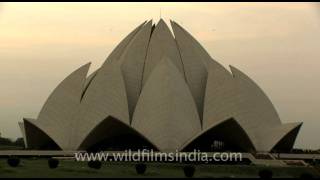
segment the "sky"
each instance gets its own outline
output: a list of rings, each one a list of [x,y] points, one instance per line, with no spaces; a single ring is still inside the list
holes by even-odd
[[[92,62],[90,73],[98,68],[117,44],[130,32],[143,21],[153,19],[156,23],[161,16],[168,24],[170,19],[179,23],[201,43],[213,58],[225,66],[233,65],[249,75],[267,94],[275,106],[283,123],[294,122],[304,122],[294,147],[301,148],[320,149],[320,10],[320,3],[314,3],[178,3],[48,3],[13,3],[0,3],[0,132],[2,136],[14,139],[21,136],[18,123],[23,117],[37,118],[43,104],[53,90],[67,75],[87,62]]]

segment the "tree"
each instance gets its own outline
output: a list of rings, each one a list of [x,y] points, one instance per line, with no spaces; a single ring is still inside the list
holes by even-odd
[[[22,137],[18,137],[20,138],[17,138],[15,142],[13,143],[15,146],[24,147],[25,146],[24,143],[24,139]]]
[[[4,146],[8,146],[12,145],[13,142],[8,138],[6,138],[0,137],[0,146],[3,145]]]

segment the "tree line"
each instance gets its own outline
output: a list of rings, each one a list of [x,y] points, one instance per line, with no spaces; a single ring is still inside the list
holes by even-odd
[[[11,146],[15,147],[19,147],[24,148],[24,141],[22,137],[18,138],[15,140],[9,139],[11,138],[0,137],[0,149],[2,145],[2,147],[5,147]]]

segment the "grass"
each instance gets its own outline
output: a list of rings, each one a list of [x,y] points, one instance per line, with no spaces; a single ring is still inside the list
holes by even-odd
[[[46,159],[22,159],[19,167],[15,168],[11,167],[7,164],[6,159],[0,159],[0,178],[8,177],[6,178],[25,177],[31,178],[38,177],[49,177],[47,178],[56,177],[56,178],[63,177],[113,177],[143,177],[185,177],[182,169],[184,164],[147,163],[147,172],[143,175],[138,175],[135,170],[135,164],[127,162],[126,163],[104,162],[101,169],[92,169],[88,167],[86,162],[76,162],[72,160],[61,160],[58,169],[51,169],[48,167],[48,163]],[[257,177],[259,170],[264,169],[264,166],[242,165],[195,165],[196,168],[195,177],[206,177],[210,178],[227,177]],[[269,169],[273,171],[275,177],[299,177],[301,174],[306,172],[311,174],[315,177],[319,177],[319,172],[318,172],[312,168],[306,167],[274,167]]]

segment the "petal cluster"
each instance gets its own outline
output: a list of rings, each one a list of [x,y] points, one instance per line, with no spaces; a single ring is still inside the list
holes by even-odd
[[[211,57],[195,38],[175,22],[171,20],[172,33],[166,23],[162,19],[155,25],[151,21],[145,22],[135,29],[119,43],[100,68],[87,77],[90,64],[86,64],[72,73],[61,82],[48,98],[39,114],[37,119],[26,119],[20,124],[27,146],[32,149],[53,148],[47,147],[50,143],[62,150],[86,150],[100,143],[105,139],[114,139],[125,134],[137,135],[149,143],[159,151],[184,151],[201,146],[208,146],[212,137],[216,137],[220,140],[247,152],[281,150],[291,150],[298,132],[302,124],[296,123],[282,124],[277,112],[269,99],[254,81],[235,67],[230,66],[231,73]]]

